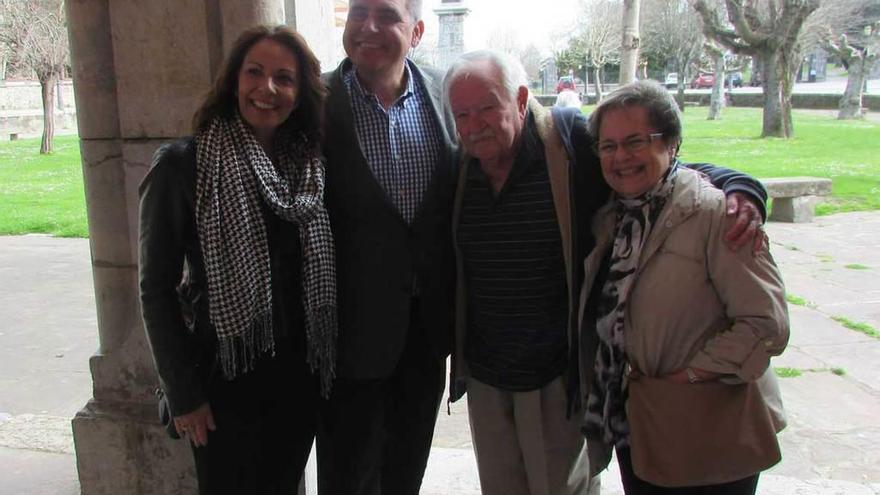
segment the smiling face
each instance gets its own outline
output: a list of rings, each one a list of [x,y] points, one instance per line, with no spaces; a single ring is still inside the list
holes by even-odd
[[[258,141],[266,147],[270,143],[275,132],[288,118],[296,107],[299,88],[297,59],[287,47],[269,38],[256,42],[247,53],[238,74],[237,95],[238,108],[243,119],[252,129]]]
[[[602,118],[599,130],[599,146],[609,143],[616,143],[616,149],[612,154],[600,154],[601,166],[604,178],[611,188],[622,197],[631,198],[639,196],[649,191],[658,182],[669,167],[675,156],[676,148],[674,143],[667,144],[663,138],[654,139],[642,150],[633,152],[627,151],[621,144],[630,140],[643,138],[659,132],[649,121],[647,109],[639,105],[607,110]]]
[[[351,0],[343,37],[343,43],[346,53],[361,74],[372,76],[392,71],[401,71],[406,56],[410,48],[417,46],[424,30],[424,22],[414,20],[407,8],[406,0]]]
[[[449,102],[455,121],[461,143],[467,153],[485,163],[512,161],[516,152],[516,148],[524,123],[528,93],[527,89],[521,87],[516,95],[509,95],[502,84],[500,71],[489,61],[481,61],[472,63],[458,74],[449,86]]]

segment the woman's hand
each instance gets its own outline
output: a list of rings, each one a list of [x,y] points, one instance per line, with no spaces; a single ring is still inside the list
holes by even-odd
[[[679,384],[686,384],[713,381],[719,378],[721,374],[708,371],[696,368],[684,368],[660,377],[661,379]],[[691,374],[687,373],[689,369],[696,380],[691,380]]]
[[[725,240],[730,248],[735,251],[747,244],[751,244],[753,253],[759,253],[764,245],[765,234],[763,230],[763,219],[759,209],[756,205],[753,198],[741,192],[735,192],[726,197],[727,215],[737,218],[735,222],[725,234]]]
[[[174,424],[180,436],[188,438],[196,447],[207,446],[208,430],[215,431],[216,427],[209,403],[205,403],[192,412],[174,417]]]

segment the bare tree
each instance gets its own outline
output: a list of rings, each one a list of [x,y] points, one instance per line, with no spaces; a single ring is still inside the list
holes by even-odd
[[[878,41],[872,31],[872,25],[880,20],[880,0],[822,0],[819,9],[807,19],[801,34],[802,42],[806,50],[819,47],[838,56],[848,69],[847,88],[840,102],[838,119],[857,118],[861,115],[861,95],[864,89],[864,76],[870,73],[872,64],[871,55],[880,49],[877,45]]]
[[[644,23],[642,27],[644,49],[655,54],[655,58],[671,62],[672,67],[678,75],[677,93],[676,98],[681,109],[684,110],[684,91],[687,83],[691,78],[693,65],[698,60],[703,48],[703,36],[699,17],[686,0],[646,0],[643,11]]]
[[[496,28],[489,32],[487,39],[487,44],[492,50],[509,55],[518,59],[522,51],[522,47],[520,41],[521,37],[516,31],[509,27],[505,26]]]
[[[708,42],[705,46],[705,50],[713,58],[714,74],[714,78],[707,120],[717,120],[721,118],[721,112],[725,105],[724,82],[726,74],[726,67],[725,52],[724,48],[712,42]]]
[[[724,83],[727,69],[726,65],[726,49],[716,41],[711,39],[707,39],[704,44],[704,53],[711,58],[711,64],[714,68],[714,80],[710,100],[709,109],[707,120],[717,120],[721,118],[721,112],[725,105]],[[719,17],[720,11],[723,7],[723,0],[710,0],[717,23],[723,23]]]
[[[577,33],[570,43],[570,50],[582,54],[585,63],[592,74],[595,87],[596,101],[601,101],[603,93],[601,78],[601,71],[604,66],[618,61],[621,35],[621,13],[619,1],[607,0],[583,0],[581,4],[581,18],[583,22],[578,27]]]
[[[867,27],[869,33],[861,42],[861,47],[854,46],[850,43],[846,34],[841,34],[837,43],[830,40],[826,42],[826,49],[839,56],[848,68],[848,75],[846,88],[844,94],[839,103],[838,119],[854,119],[863,117],[862,99],[865,82],[871,72],[880,52],[880,20]]]
[[[530,80],[536,79],[540,73],[541,67],[541,63],[543,60],[540,50],[536,47],[534,43],[530,43],[520,53],[519,58]]]
[[[524,47],[521,43],[521,35],[517,33],[514,29],[505,26],[493,29],[489,34],[487,40],[487,44],[492,50],[506,54],[520,61],[530,80],[537,78],[540,71],[543,58],[540,51],[534,43],[530,43]]]
[[[799,42],[806,51],[816,47],[824,47],[826,41],[829,37],[829,33],[839,34],[860,31],[877,19],[877,15],[873,16],[867,11],[880,9],[880,0],[821,0],[818,9],[805,20],[803,27],[799,36]]]
[[[639,64],[640,32],[639,26],[640,0],[623,0],[622,7],[622,36],[620,55],[621,61],[620,68],[619,81],[621,85],[632,82],[636,77],[636,71]]]
[[[0,41],[8,46],[17,59],[18,63],[34,71],[41,86],[44,122],[40,153],[44,154],[53,151],[55,98],[57,84],[63,74],[68,58],[68,48],[67,31],[63,9],[63,0],[0,0],[0,18],[3,22],[0,26]]]
[[[791,97],[794,75],[800,64],[801,45],[799,38],[804,21],[819,7],[819,0],[724,0],[725,8],[730,27],[719,22],[714,10],[706,0],[696,0],[694,6],[704,20],[704,34],[736,53],[749,54],[760,59],[762,70],[762,83],[764,99],[762,137],[791,137],[793,133],[791,114]]]

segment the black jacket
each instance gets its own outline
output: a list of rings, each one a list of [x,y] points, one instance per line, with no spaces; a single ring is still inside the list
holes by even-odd
[[[220,374],[215,366],[217,338],[209,317],[205,270],[195,222],[196,168],[194,139],[184,138],[162,146],[156,152],[150,169],[140,186],[139,231],[139,279],[142,316],[162,387],[174,416],[193,411],[208,400],[208,388],[211,379]],[[297,224],[282,220],[263,206],[269,248],[273,307],[273,324],[276,346],[293,343],[304,348],[304,314],[301,297],[301,250]]]

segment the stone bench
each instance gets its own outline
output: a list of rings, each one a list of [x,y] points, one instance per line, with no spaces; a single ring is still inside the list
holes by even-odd
[[[773,199],[771,212],[769,216],[769,221],[804,223],[812,221],[814,214],[814,208],[819,196],[824,196],[831,193],[832,181],[826,178],[808,177],[786,177],[784,178],[770,178],[761,180],[767,190],[769,197]]]

